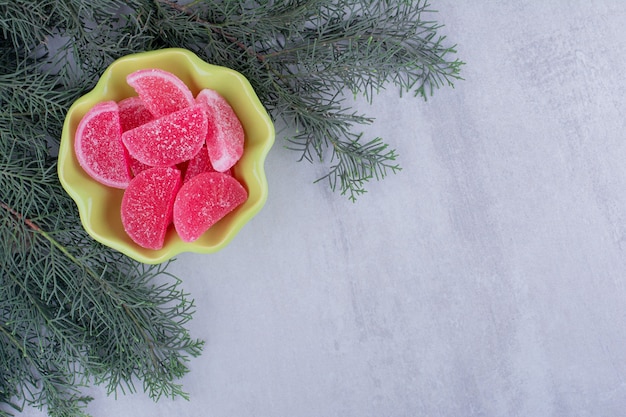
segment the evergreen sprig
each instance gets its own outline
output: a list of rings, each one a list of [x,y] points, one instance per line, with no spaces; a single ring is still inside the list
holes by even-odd
[[[396,153],[380,138],[365,138],[358,128],[372,123],[374,118],[351,110],[346,97],[362,95],[371,101],[387,84],[425,98],[442,86],[451,86],[459,77],[462,62],[452,57],[456,52],[438,32],[440,25],[427,18],[434,13],[426,0],[290,0],[274,1],[234,0],[209,1],[135,0],[0,0],[0,417],[18,412],[27,404],[47,409],[50,416],[82,416],[89,398],[80,393],[89,384],[104,384],[111,393],[135,391],[138,383],[154,400],[164,396],[187,396],[177,381],[187,370],[188,359],[201,353],[202,342],[191,338],[185,327],[192,316],[194,304],[180,287],[180,279],[167,273],[167,265],[151,266],[140,264],[92,240],[81,227],[76,207],[57,181],[55,156],[65,114],[72,102],[93,87],[102,71],[116,58],[132,53],[168,47],[188,48],[210,63],[230,67],[246,75],[275,121],[282,121],[295,132],[286,138],[285,146],[299,154],[298,160],[327,163],[328,172],[319,179],[355,200],[371,179],[379,179],[399,170]]]
[[[167,264],[152,266],[141,264],[94,241],[82,228],[75,204],[63,190],[58,180],[54,155],[65,115],[71,103],[93,85],[96,68],[132,50],[122,47],[132,43],[134,51],[142,42],[141,30],[133,36],[112,30],[112,22],[119,26],[119,2],[100,2],[87,6],[79,1],[41,1],[36,8],[31,2],[0,2],[0,197],[0,416],[7,416],[22,410],[26,404],[46,409],[51,416],[85,416],[84,407],[90,399],[80,392],[90,384],[103,384],[109,393],[134,392],[138,382],[151,398],[187,396],[177,381],[187,372],[188,357],[200,355],[203,342],[190,338],[185,326],[193,315],[194,303],[180,288],[180,280],[167,272]],[[82,55],[75,47],[86,41],[106,43],[100,54]],[[101,21],[109,29],[102,31],[87,24],[90,20]]]
[[[84,4],[84,0],[53,1],[39,0],[40,8],[25,7],[23,1],[7,3],[6,19],[0,19],[0,30],[19,47],[40,46],[36,40],[64,39],[69,41],[56,57],[52,66],[64,72],[61,78],[66,85],[71,81],[85,89],[85,79],[92,84],[103,69],[115,58],[129,53],[167,47],[180,47],[192,50],[209,62],[230,67],[246,75],[275,120],[281,119],[296,132],[287,138],[287,147],[299,153],[302,160],[334,163],[323,177],[331,187],[355,200],[370,179],[380,179],[400,169],[395,151],[388,148],[381,138],[366,140],[367,145],[376,142],[379,146],[360,146],[362,133],[357,131],[358,126],[371,124],[375,119],[350,111],[345,95],[363,95],[371,101],[381,89],[390,84],[427,99],[440,86],[451,86],[460,77],[461,61],[452,57],[456,52],[455,47],[446,45],[446,37],[437,34],[442,25],[428,18],[434,13],[427,0],[343,0],[339,1],[319,0],[249,1],[238,0],[177,2],[169,0],[102,1],[95,7]],[[19,19],[12,19],[11,12],[25,14]]]
[[[106,385],[109,392],[134,391],[134,379],[142,380],[147,393],[156,400],[161,396],[186,396],[175,380],[186,374],[186,357],[200,354],[202,342],[191,339],[184,327],[192,315],[193,303],[178,287],[180,281],[166,272],[166,265],[150,266],[139,264],[122,255],[95,242],[81,228],[75,206],[62,190],[56,177],[55,162],[48,157],[44,136],[9,137],[3,128],[0,149],[0,278],[0,402],[20,401],[48,407],[51,415],[76,415],[84,398],[78,395],[78,388],[92,382]]]
[[[295,129],[295,133],[287,138],[287,147],[299,153],[299,160],[331,162],[328,173],[318,180],[327,179],[330,186],[353,199],[366,191],[365,186],[370,179],[382,179],[390,172],[398,172],[397,155],[380,137],[363,141],[357,126],[370,124],[375,119],[350,111],[345,95],[363,95],[370,100],[388,84],[395,85],[401,92],[410,92],[425,99],[441,86],[453,86],[453,82],[460,78],[461,61],[450,57],[456,53],[454,46],[446,46],[446,37],[436,34],[442,25],[427,19],[433,12],[426,0],[343,0],[337,1],[319,0],[255,1],[227,0],[217,2],[196,0],[184,5],[168,0],[156,0],[156,8],[147,5],[136,15],[145,26],[159,28],[153,32],[159,46],[182,46],[195,52],[209,62],[230,67],[246,75],[273,117]]]

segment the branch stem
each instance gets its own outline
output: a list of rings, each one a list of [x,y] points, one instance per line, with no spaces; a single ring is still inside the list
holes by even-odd
[[[66,247],[51,236],[32,221],[5,203],[0,200],[0,206],[11,214],[17,219],[24,222],[31,229],[42,236],[65,255],[70,261],[78,266],[86,272],[105,289],[105,293],[111,296],[111,288],[110,284],[94,271],[69,252]],[[140,323],[136,315],[127,304],[114,297],[117,304],[121,306],[132,321],[137,327],[145,342],[149,347],[153,363],[157,369],[160,365],[155,350],[154,340],[150,338],[143,327]],[[37,304],[35,299],[33,303]],[[50,318],[46,317],[47,321]]]

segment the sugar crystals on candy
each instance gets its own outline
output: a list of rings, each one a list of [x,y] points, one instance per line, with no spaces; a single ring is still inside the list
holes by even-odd
[[[189,160],[184,173],[184,177],[183,182],[187,182],[188,180],[199,174],[203,172],[211,172],[215,171],[211,164],[206,146],[203,146],[197,154],[190,160]]]
[[[133,241],[142,247],[156,250],[162,248],[167,230],[172,221],[173,203],[181,183],[181,172],[174,168],[167,168],[155,167],[143,171],[134,178],[124,192],[121,207],[121,217],[123,226],[126,232]]]
[[[133,87],[143,101],[150,112],[156,117],[161,117],[194,104],[194,100],[193,95],[185,83],[175,75],[165,70],[153,68],[154,69],[142,69],[129,74],[126,79],[128,84]]]
[[[131,156],[145,165],[165,167],[172,166],[190,159],[195,156],[202,147],[206,137],[207,127],[207,117],[201,106],[196,105],[162,117],[141,125],[122,134],[122,140]]]
[[[123,99],[116,103],[112,101],[96,104],[79,123],[75,138],[75,150],[81,166],[98,181],[114,187],[125,188],[121,206],[121,216],[124,229],[131,239],[140,246],[150,249],[162,249],[168,229],[172,222],[182,241],[191,242],[197,240],[203,233],[246,201],[248,194],[246,189],[233,175],[234,166],[243,154],[245,133],[241,123],[230,104],[216,91],[208,89],[202,90],[195,99],[186,85],[174,75],[159,69],[146,69],[129,75],[126,79],[139,95]]]
[[[220,95],[217,91],[209,89],[204,89],[196,96],[196,101],[204,107],[207,113],[209,122],[206,140],[208,150],[211,162],[215,170],[221,172],[225,172],[235,164],[242,156],[244,147],[245,132],[241,123],[233,109],[223,96]]]
[[[232,176],[218,172],[205,172],[195,176],[181,186],[174,202],[173,220],[176,231],[183,241],[190,242],[197,240],[201,235],[222,218],[246,201],[248,195],[246,189]]]
[[[121,140],[121,130],[117,103],[113,101],[105,101],[97,104],[91,108],[79,122],[74,138],[74,148],[77,159],[81,167],[95,180],[105,185],[117,188],[125,188],[131,179],[131,175],[128,163],[128,156]]]
[[[122,132],[132,129],[154,119],[154,116],[149,111],[140,97],[136,96],[132,96],[118,101],[120,123]]]

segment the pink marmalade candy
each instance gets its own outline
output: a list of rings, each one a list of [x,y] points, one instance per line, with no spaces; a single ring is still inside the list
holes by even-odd
[[[243,153],[245,133],[240,121],[232,108],[229,104],[220,94],[213,90],[209,89],[203,89],[196,98],[196,102],[204,106],[206,110],[209,120],[209,127],[206,139],[207,146],[212,165],[216,171],[225,172],[235,164],[241,157]]]
[[[192,158],[197,154],[203,145],[207,133],[207,117],[201,106],[196,105],[154,120],[122,133],[122,141],[133,158],[146,165],[164,167],[172,166]]]
[[[124,99],[118,102],[120,123],[122,132],[132,129],[154,119],[154,116],[147,109],[142,99],[136,96],[132,96]]]
[[[233,177],[219,172],[206,172],[194,176],[181,187],[174,202],[173,215],[174,226],[181,239],[186,242],[194,241],[213,225],[241,204],[247,200],[247,190]]]
[[[185,170],[184,175],[183,183],[187,182],[188,180],[201,173],[206,172],[215,172],[211,164],[206,146],[203,146],[197,154],[193,158],[189,160]]]
[[[128,186],[131,176],[128,164],[128,156],[121,140],[121,130],[117,103],[113,101],[105,101],[97,104],[88,111],[79,123],[75,135],[74,147],[76,156],[81,167],[95,180],[105,185],[117,188],[124,188]]]
[[[132,176],[136,176],[143,171],[152,168],[152,166],[144,164],[131,156],[129,156],[129,163],[128,161],[131,171]]]
[[[126,79],[128,84],[134,88],[143,101],[150,112],[156,117],[161,117],[194,104],[194,100],[193,95],[185,83],[172,73],[159,69],[142,69],[129,74]]]
[[[140,97],[136,96],[132,96],[118,101],[120,123],[122,132],[132,129],[153,120],[154,116],[148,110]],[[135,176],[144,170],[150,168],[150,166],[142,163],[131,156],[129,159],[129,165],[131,170],[131,174]]]
[[[123,195],[121,207],[121,216],[124,229],[131,239],[139,245],[145,248],[157,250],[163,248],[166,231],[172,220],[173,203],[181,183],[181,174],[177,169],[156,167],[143,171],[132,180]]]

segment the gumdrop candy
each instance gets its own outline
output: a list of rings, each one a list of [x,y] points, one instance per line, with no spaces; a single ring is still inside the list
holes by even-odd
[[[196,102],[204,106],[208,116],[209,126],[206,138],[206,142],[211,162],[215,170],[221,172],[225,172],[234,165],[241,157],[243,153],[245,135],[243,127],[235,112],[228,102],[216,91],[209,89],[204,89],[196,96]]]
[[[207,117],[201,106],[195,105],[170,114],[141,125],[122,134],[122,141],[133,158],[146,165],[162,167],[169,167],[190,159],[197,154],[203,145],[207,133]]]
[[[120,122],[122,132],[130,130],[153,120],[154,116],[149,112],[141,98],[137,96],[131,96],[118,102]],[[129,155],[129,165],[131,170],[131,174],[134,176],[147,169],[151,168],[151,166],[144,164],[133,157]]]
[[[128,84],[134,89],[141,98],[150,112],[157,118],[180,110],[194,104],[194,100],[193,95],[184,82],[172,73],[159,69],[142,69],[129,74],[126,79]]]
[[[193,158],[189,160],[186,166],[183,178],[183,183],[187,182],[188,180],[201,173],[206,172],[214,172],[215,170],[211,164],[206,146],[203,146],[197,154]]]
[[[131,178],[131,174],[128,162],[128,155],[122,143],[118,104],[113,101],[106,101],[94,105],[79,122],[74,139],[75,154],[80,165],[92,178],[101,183],[108,186],[122,189],[127,187]]]
[[[129,155],[129,164],[131,171],[132,176],[136,176],[143,171],[152,168],[152,166],[144,164],[133,157]]]
[[[181,183],[181,172],[174,168],[167,168],[155,167],[144,171],[131,180],[129,185],[124,192],[121,205],[121,217],[123,226],[126,232],[133,241],[144,248],[157,250],[163,247],[167,230],[172,221],[173,204]]]
[[[118,101],[120,123],[122,132],[124,132],[139,126],[154,119],[154,117],[150,111],[146,107],[142,99],[137,96],[132,96]]]
[[[232,176],[218,172],[205,172],[195,176],[181,186],[174,202],[173,213],[174,226],[181,239],[186,242],[193,242],[212,226],[237,207],[246,201],[248,195],[246,189]]]

